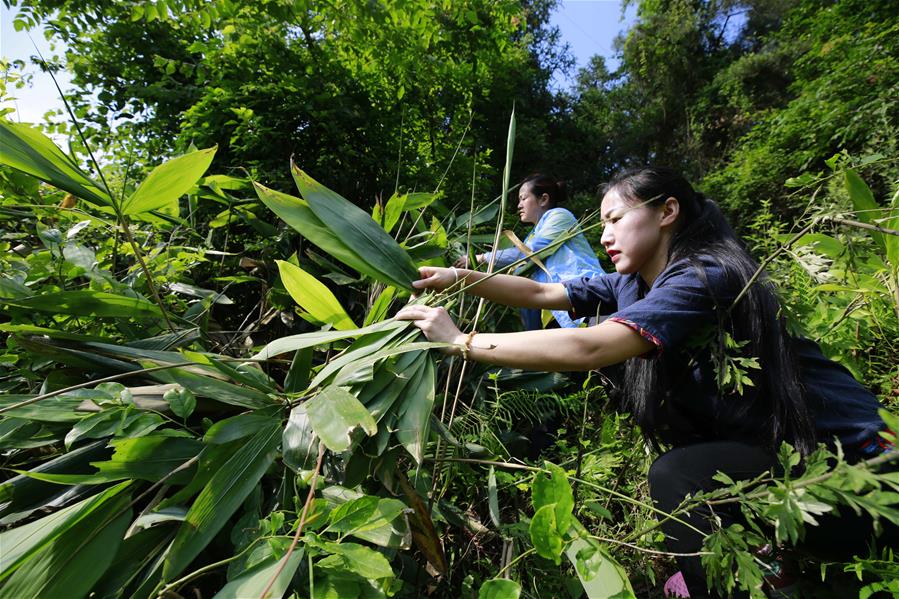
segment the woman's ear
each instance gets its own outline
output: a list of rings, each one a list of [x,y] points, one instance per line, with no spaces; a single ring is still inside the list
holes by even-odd
[[[540,197],[538,201],[539,205],[542,207],[548,206],[550,202],[550,198],[547,193],[543,193]]]
[[[673,196],[666,199],[662,207],[660,225],[663,226],[669,226],[674,224],[678,218],[680,209],[679,201]]]

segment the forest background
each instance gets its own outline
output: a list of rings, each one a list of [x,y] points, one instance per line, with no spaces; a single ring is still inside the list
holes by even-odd
[[[3,464],[2,523],[12,535],[55,508],[79,506],[68,525],[51,527],[0,576],[0,595],[36,583],[48,594],[61,578],[34,579],[50,549],[74,543],[86,551],[117,540],[82,590],[141,595],[224,592],[237,582],[304,596],[580,596],[613,596],[591,587],[594,573],[620,578],[619,592],[652,597],[673,566],[656,532],[642,479],[650,455],[598,380],[494,371],[412,361],[434,384],[414,410],[424,433],[413,440],[398,427],[412,408],[385,408],[376,446],[332,440],[325,464],[293,455],[327,433],[313,416],[309,440],[290,438],[308,391],[334,375],[327,363],[377,343],[327,338],[325,345],[264,353],[269,344],[321,329],[343,330],[347,322],[375,326],[404,301],[404,283],[384,264],[368,268],[366,248],[315,213],[353,252],[336,254],[288,215],[295,182],[314,213],[317,181],[372,216],[414,264],[445,262],[494,242],[503,180],[545,170],[567,181],[574,193],[570,205],[597,249],[596,187],[623,167],[660,163],[677,168],[724,208],[778,285],[792,325],[811,337],[891,407],[899,394],[899,250],[894,232],[899,228],[899,9],[889,0],[648,0],[633,2],[637,17],[615,43],[618,61],[613,70],[597,55],[564,90],[552,82],[573,60],[550,20],[552,1],[393,2],[6,0],[18,30],[44,28],[65,45],[65,55],[47,58],[46,69],[72,73],[69,111],[38,124],[44,133],[64,142],[71,165],[31,134],[5,124],[0,172],[0,313]],[[771,481],[783,494],[737,496],[788,545],[820,506],[844,503],[899,522],[893,483],[857,473],[830,477],[826,491],[808,482]],[[719,585],[755,588],[760,569],[749,550],[768,530],[763,525],[710,539],[710,572]],[[807,566],[838,597],[844,569],[862,580],[868,592],[899,589],[892,554]],[[394,544],[368,535],[382,521],[400,496],[414,542]],[[506,331],[517,327],[513,312],[453,304],[463,323]],[[179,492],[172,469],[144,461],[160,444],[196,472]],[[592,531],[591,545],[561,568],[557,558],[578,542],[561,523],[574,514]],[[328,526],[302,537],[303,561],[287,544],[318,507]],[[753,366],[737,358],[722,366],[721,381],[751,381]],[[242,459],[256,475],[244,490],[220,487]],[[5,63],[0,95],[15,96],[24,63]],[[132,374],[180,359],[203,364],[153,376]],[[78,540],[77,521],[98,517],[104,536]],[[346,432],[369,423],[347,404]],[[547,524],[536,513],[568,502],[573,504]],[[346,376],[363,404],[365,375]],[[56,393],[52,410],[38,410],[42,396]],[[349,525],[347,503],[367,516]],[[547,444],[541,457],[526,449],[540,440]],[[208,499],[221,519],[197,507]],[[237,498],[226,510],[217,500],[229,494]],[[550,485],[558,500],[537,496]],[[386,354],[393,368],[406,354]],[[508,142],[514,106],[514,152]],[[56,171],[40,161],[52,154]],[[601,570],[617,560],[624,570]]]

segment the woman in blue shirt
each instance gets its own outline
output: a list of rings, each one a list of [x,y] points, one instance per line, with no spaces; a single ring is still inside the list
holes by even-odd
[[[616,268],[616,274],[543,284],[519,277],[501,275],[485,280],[483,273],[424,267],[417,288],[443,289],[462,279],[469,292],[506,305],[570,311],[572,318],[608,315],[597,327],[496,334],[461,333],[443,309],[417,305],[404,307],[396,318],[413,320],[430,340],[453,343],[452,351],[472,360],[504,366],[547,371],[589,370],[624,362],[623,409],[632,413],[651,443],[671,447],[655,461],[649,472],[650,492],[660,509],[673,512],[686,496],[715,488],[714,474],[720,470],[735,480],[752,478],[776,466],[775,452],[784,440],[806,455],[820,442],[833,446],[837,440],[850,460],[865,459],[889,448],[878,433],[885,427],[877,412],[880,403],[846,369],[823,356],[816,343],[788,335],[774,288],[764,277],[755,277],[758,266],[738,240],[715,203],[706,199],[673,170],[657,168],[624,172],[608,183],[600,208],[604,226],[601,241]],[[669,549],[676,554],[692,598],[718,596],[708,588],[699,556],[703,538],[693,527],[710,532],[711,511],[698,507],[686,519],[692,527],[668,519],[662,526]],[[805,534],[820,547],[862,551],[871,534],[870,520],[848,527],[846,516],[823,516]],[[760,368],[747,371],[753,385],[738,389],[720,384],[716,364],[724,363],[725,334],[739,343],[738,355],[757,359]],[[899,543],[899,528],[887,523],[881,541]],[[716,511],[724,526],[739,519],[740,514]]]
[[[529,277],[536,282],[558,282],[575,277],[597,277],[604,274],[594,251],[583,234],[579,232],[559,245],[551,245],[563,237],[579,230],[578,221],[570,211],[560,206],[568,199],[565,183],[550,176],[537,173],[525,178],[519,186],[517,210],[521,222],[535,224],[534,228],[523,242],[545,265],[546,271],[536,265]],[[521,260],[525,255],[515,247],[495,252],[494,267],[499,270]],[[530,330],[543,328],[540,310],[524,307],[521,311],[524,328]],[[583,319],[572,319],[565,310],[553,310],[552,314],[560,327],[577,327]],[[491,256],[490,252],[475,256],[479,265],[490,261]],[[467,267],[467,255],[456,261],[455,267]],[[518,273],[533,264],[528,260],[520,263]]]

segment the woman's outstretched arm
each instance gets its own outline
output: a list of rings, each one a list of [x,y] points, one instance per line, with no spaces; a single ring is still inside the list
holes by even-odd
[[[594,327],[584,328],[566,328],[505,333],[481,333],[471,338],[470,348],[467,352],[469,359],[501,366],[542,371],[586,371],[622,362],[627,359],[642,355],[654,349],[654,345],[628,326],[617,322],[606,321]],[[433,308],[421,305],[405,306],[396,316],[397,320],[413,320],[429,340],[455,344],[448,352],[459,355],[468,344],[469,336],[460,331],[443,308]]]
[[[459,281],[465,286],[468,293],[508,306],[554,310],[567,310],[571,307],[565,287],[558,283],[539,283],[524,277],[508,275],[493,275],[488,278],[488,274],[465,269],[430,267],[423,267],[419,269],[422,278],[412,283],[414,288],[444,290]]]

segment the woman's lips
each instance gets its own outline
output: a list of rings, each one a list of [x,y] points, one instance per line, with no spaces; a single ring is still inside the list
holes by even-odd
[[[614,250],[607,250],[607,253],[610,259],[613,263],[615,263],[619,257],[621,253],[620,251]]]

